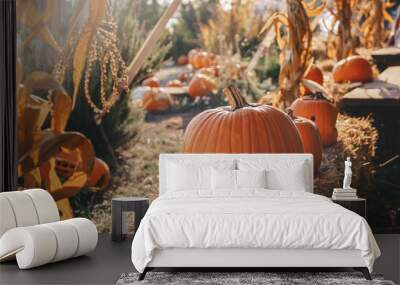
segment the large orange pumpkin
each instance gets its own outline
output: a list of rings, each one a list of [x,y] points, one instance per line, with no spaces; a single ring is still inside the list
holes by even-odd
[[[220,107],[204,111],[193,118],[188,125],[184,135],[183,152],[190,153],[303,153],[303,147],[299,133],[293,122],[287,114],[274,107],[266,105],[249,105],[242,96],[237,88],[233,87],[229,87],[225,89],[225,94],[228,98],[229,106]]]
[[[338,83],[345,82],[364,82],[373,80],[373,75],[372,68],[369,62],[364,58],[360,56],[350,56],[336,63],[333,69],[333,77],[334,81]]]
[[[188,64],[188,57],[185,55],[180,55],[177,60],[178,65],[184,65]]]
[[[142,101],[143,107],[149,112],[157,112],[164,111],[170,107],[171,105],[171,99],[169,95],[161,89],[159,88],[152,88],[144,94]]]
[[[216,89],[216,84],[214,80],[210,77],[206,75],[202,74],[196,74],[192,79],[189,84],[188,92],[191,97],[200,97],[205,96],[212,92]]]
[[[293,115],[293,112],[290,108],[289,114],[293,120],[300,134],[304,149],[304,152],[313,154],[314,168],[314,172],[318,172],[322,159],[322,144],[318,128],[315,123],[311,120],[301,117],[297,117]],[[311,118],[314,119],[316,118]]]
[[[321,93],[315,93],[317,94],[304,96],[294,101],[291,107],[293,111],[294,116],[298,116],[303,117],[309,119],[315,119],[315,122],[319,130],[323,146],[328,146],[337,143],[337,134],[336,123],[338,112],[336,107],[326,99],[322,95]]]
[[[161,87],[160,86],[160,82],[158,78],[154,76],[152,76],[147,78],[142,82],[143,87],[144,86],[147,86],[153,88]]]
[[[322,86],[324,81],[323,74],[320,68],[315,65],[312,65],[312,66],[304,77],[304,79],[307,79],[316,82]],[[305,94],[309,94],[313,93],[311,90],[306,87],[305,88]]]

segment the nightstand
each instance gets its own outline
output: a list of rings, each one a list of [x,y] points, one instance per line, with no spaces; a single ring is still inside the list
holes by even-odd
[[[112,198],[112,232],[111,236],[113,241],[121,241],[125,240],[129,236],[133,236],[137,229],[149,206],[149,199],[142,197],[121,197],[119,198]]]
[[[333,202],[338,204],[345,208],[350,210],[356,213],[366,219],[366,199],[362,198],[353,198],[351,199],[341,199],[343,200],[337,199],[331,199]]]

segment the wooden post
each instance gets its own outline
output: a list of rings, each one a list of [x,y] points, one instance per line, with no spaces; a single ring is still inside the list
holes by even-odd
[[[130,85],[140,69],[148,57],[151,53],[155,45],[161,36],[169,20],[173,15],[177,9],[181,2],[181,0],[174,0],[168,7],[153,29],[141,48],[133,60],[128,67],[128,85]]]

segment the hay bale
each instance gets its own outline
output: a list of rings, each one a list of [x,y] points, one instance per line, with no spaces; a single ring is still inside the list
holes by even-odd
[[[378,136],[377,131],[373,125],[373,121],[370,117],[360,118],[351,117],[343,115],[339,115],[337,122],[338,136],[338,143],[332,146],[325,148],[323,152],[323,157],[320,169],[314,180],[314,192],[326,196],[331,196],[333,188],[342,186],[344,171],[344,162],[347,156],[350,156],[353,162],[352,167],[353,172],[352,187],[359,188],[362,179],[364,189],[368,189],[368,183],[372,183],[372,177],[373,171],[371,163],[375,156],[376,145]]]

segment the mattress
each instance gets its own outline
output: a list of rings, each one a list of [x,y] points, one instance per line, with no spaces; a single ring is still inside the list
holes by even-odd
[[[283,249],[310,249],[359,250],[367,267],[372,271],[374,260],[381,254],[367,222],[360,216],[332,202],[326,197],[306,192],[257,189],[249,189],[238,191],[211,193],[196,191],[173,192],[164,194],[153,202],[138,228],[132,244],[132,261],[136,269],[141,273],[152,260],[156,250],[177,248],[182,249]]]

